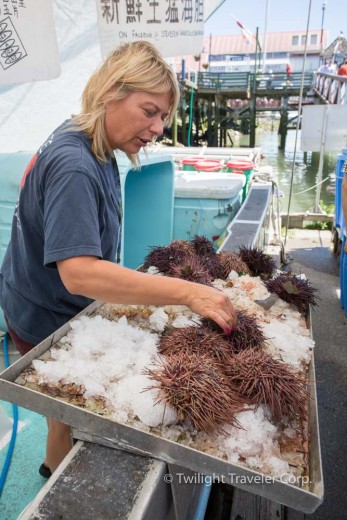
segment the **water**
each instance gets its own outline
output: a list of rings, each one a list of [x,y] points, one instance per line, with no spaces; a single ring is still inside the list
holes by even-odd
[[[281,212],[287,212],[288,208],[289,197],[295,142],[295,130],[288,130],[285,150],[278,150],[279,137],[276,129],[274,130],[257,130],[256,146],[260,146],[264,157],[262,165],[271,165],[273,168],[274,178],[278,183],[280,190],[284,193],[285,197],[281,199]],[[300,132],[299,130],[297,144],[292,195],[291,202],[290,213],[311,211],[315,207],[316,192],[316,188],[304,191],[316,186],[319,162],[319,152],[307,152],[305,153],[300,150]],[[335,176],[336,158],[339,151],[335,153],[325,153],[322,177],[321,193],[320,198],[324,210],[328,207],[334,205],[335,194]],[[233,138],[235,146],[248,146],[249,140],[249,136],[241,136],[238,140]]]

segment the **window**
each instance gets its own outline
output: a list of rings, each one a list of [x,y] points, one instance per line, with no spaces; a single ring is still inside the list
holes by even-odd
[[[301,36],[301,45],[305,45],[306,43],[306,35],[302,35],[304,36]]]
[[[292,36],[292,45],[294,46],[299,44],[299,36]]]
[[[310,44],[312,45],[316,45],[318,40],[317,35],[318,34],[311,34],[310,39]]]

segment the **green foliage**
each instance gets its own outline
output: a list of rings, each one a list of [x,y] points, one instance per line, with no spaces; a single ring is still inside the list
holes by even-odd
[[[319,230],[332,230],[333,224],[332,222],[326,221],[323,221],[319,222],[315,222],[307,223],[304,227],[304,229]]]
[[[294,238],[295,234],[295,229],[288,229],[287,237],[290,238]],[[284,225],[281,229],[281,236],[284,237],[285,237],[286,233],[286,228]]]
[[[322,201],[324,200],[320,200],[320,206],[323,212],[324,212],[328,215],[333,215],[335,211],[335,204],[326,204]]]

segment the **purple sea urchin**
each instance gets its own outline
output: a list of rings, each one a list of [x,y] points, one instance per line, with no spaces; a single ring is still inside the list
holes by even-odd
[[[231,271],[235,271],[239,274],[250,274],[250,270],[246,263],[245,263],[237,253],[233,252],[221,252],[218,256],[220,266],[221,270],[221,278],[226,280]]]
[[[203,236],[195,235],[191,243],[192,243],[196,254],[205,268],[211,275],[212,279],[221,278],[222,274],[219,258],[214,249],[212,242]]]
[[[203,355],[207,355],[214,359],[219,363],[224,364],[233,354],[229,341],[217,325],[215,330],[210,327],[203,326],[199,327],[189,327],[170,330],[162,335],[158,349],[160,354],[171,356],[185,353],[188,359],[191,354]]]
[[[265,345],[266,338],[256,319],[252,316],[241,310],[236,310],[237,322],[236,330],[231,332],[229,339],[232,349],[236,352],[249,349],[260,349]]]
[[[295,274],[284,273],[272,279],[264,282],[267,288],[271,293],[275,293],[282,299],[288,303],[296,306],[302,313],[306,313],[309,305],[316,305],[316,298],[315,293],[317,290],[313,288],[308,280],[295,275]]]
[[[216,256],[216,253],[213,246],[212,242],[207,239],[207,237],[203,236],[195,235],[192,241],[193,246],[198,256]]]
[[[186,253],[190,254],[194,254],[195,252],[195,250],[193,245],[191,242],[184,240],[175,240],[170,243],[170,246],[180,251],[184,251]]]
[[[186,255],[180,259],[180,262],[171,264],[171,265],[167,273],[168,274],[173,277],[180,278],[190,281],[207,285],[211,285],[212,278],[208,271],[198,257],[191,255]]]
[[[226,374],[230,379],[230,383],[238,388],[239,393],[247,399],[250,399],[257,407],[261,404],[267,404],[275,420],[279,420],[286,416],[292,419],[301,416],[305,416],[308,392],[306,383],[293,373],[287,365],[280,361],[275,360],[269,355],[261,351],[247,350],[235,355],[232,363],[225,365],[224,369]]]
[[[186,251],[175,247],[171,245],[165,246],[152,247],[150,253],[146,257],[143,264],[143,269],[147,269],[151,266],[154,266],[158,268],[161,273],[167,274],[169,271],[172,264],[179,264],[182,260],[187,254]]]
[[[210,357],[193,354],[188,358],[183,354],[176,356],[172,356],[160,361],[154,369],[146,369],[144,374],[157,383],[147,389],[155,389],[159,390],[158,402],[165,401],[175,409],[180,421],[189,419],[195,429],[212,433],[221,431],[224,423],[236,425],[235,414],[244,408],[244,402],[231,387],[217,365]]]
[[[276,269],[276,265],[274,261],[270,256],[263,253],[260,249],[256,248],[249,248],[245,246],[241,246],[239,250],[239,254],[243,262],[245,262],[248,267],[250,271],[252,276],[259,276],[263,279],[269,279],[274,273]]]

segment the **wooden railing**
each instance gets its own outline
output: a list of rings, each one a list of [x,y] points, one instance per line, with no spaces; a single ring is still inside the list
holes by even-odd
[[[221,73],[213,72],[198,72],[198,89],[206,89],[226,91],[247,91],[250,86],[250,74],[247,72],[225,72]]]
[[[199,90],[218,90],[222,92],[242,92],[240,91],[248,92],[253,89],[253,85],[254,73],[246,72],[213,72],[207,71],[197,73],[197,85]],[[257,93],[262,94],[266,92],[286,91],[290,93],[292,92],[297,94],[301,87],[302,73],[292,73],[288,75],[285,73],[277,73],[265,74],[261,73],[256,75],[256,80],[255,84]],[[304,88],[307,92],[313,85],[314,73],[307,71],[304,75]]]
[[[347,76],[341,76],[330,74],[317,72],[315,77],[314,86],[317,93],[327,102],[331,104],[347,104]]]
[[[301,87],[302,77],[303,77],[303,84],[305,91],[311,88],[313,84],[314,73],[310,72],[305,72],[303,76],[301,72],[292,73],[288,74],[281,72],[276,72],[269,74],[256,74],[256,86],[257,91],[262,90],[278,90],[299,91]],[[254,75],[252,73],[250,81],[253,82]]]

